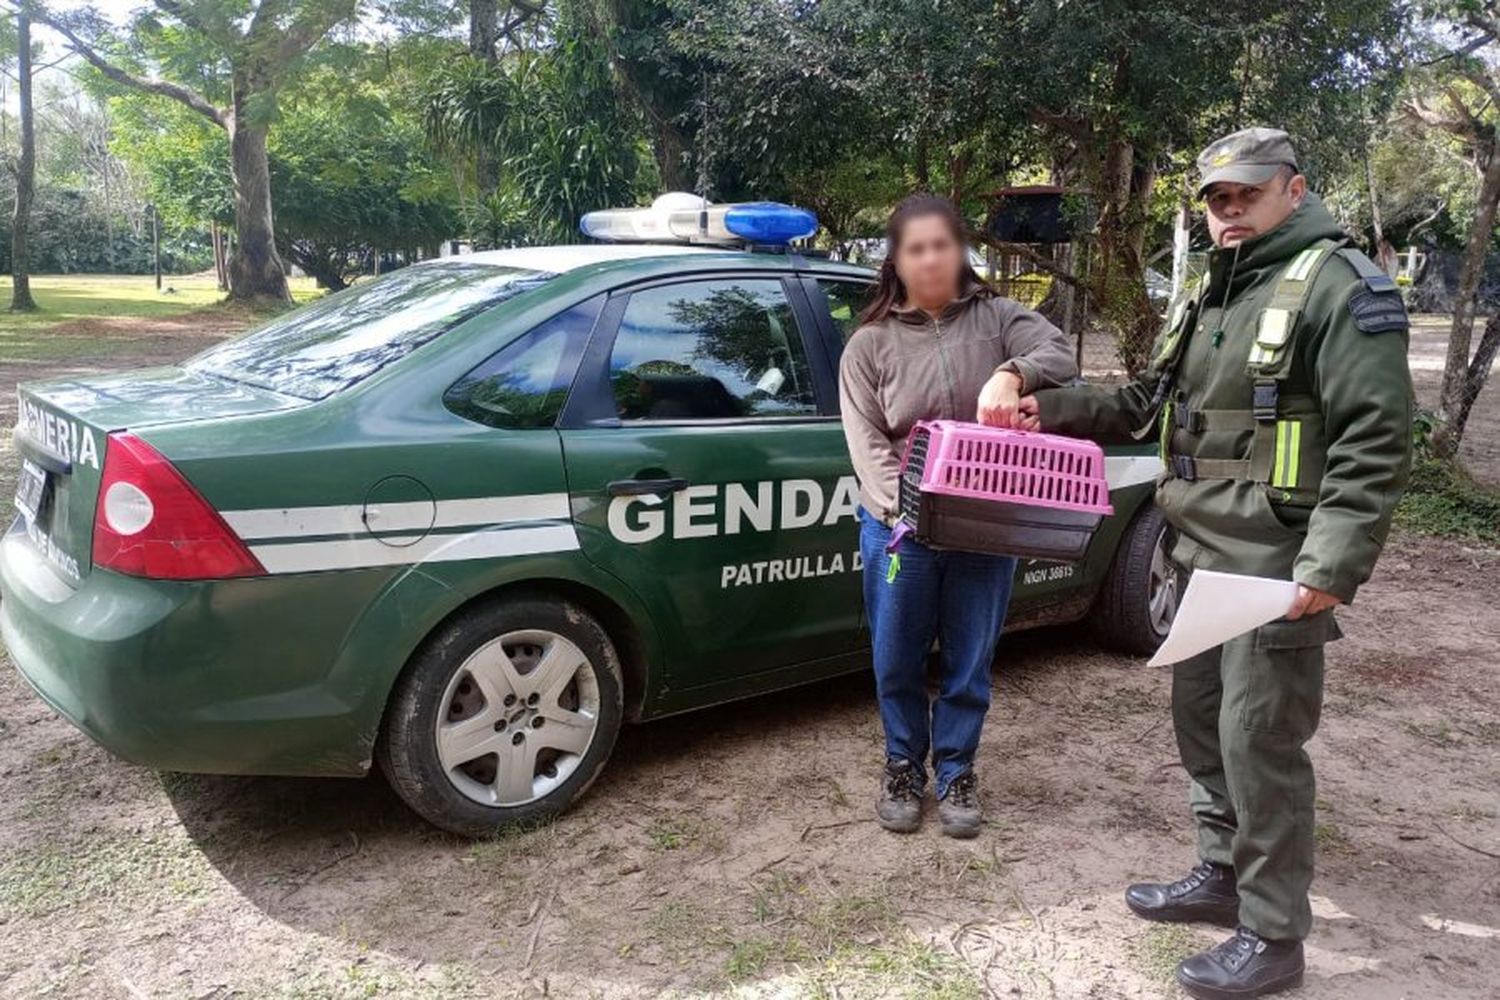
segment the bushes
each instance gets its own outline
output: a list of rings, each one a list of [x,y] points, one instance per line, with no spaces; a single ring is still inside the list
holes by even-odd
[[[1500,492],[1475,482],[1458,463],[1441,460],[1433,455],[1428,441],[1433,417],[1424,413],[1417,418],[1414,462],[1409,486],[1396,511],[1396,522],[1407,530],[1500,546]]]

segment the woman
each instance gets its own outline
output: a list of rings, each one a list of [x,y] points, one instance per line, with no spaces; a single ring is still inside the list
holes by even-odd
[[[961,218],[950,200],[921,193],[901,201],[887,223],[887,253],[874,294],[844,352],[840,368],[841,417],[861,491],[861,543],[865,603],[872,634],[875,675],[887,757],[877,815],[886,829],[904,833],[918,829],[927,777],[925,763],[930,747],[943,833],[957,837],[975,837],[982,823],[973,761],[990,696],[990,668],[1008,604],[1015,558],[926,548],[907,535],[890,554],[886,552],[898,511],[897,484],[906,437],[918,421],[932,419],[976,420],[996,426],[1018,426],[1020,396],[1076,376],[1072,350],[1062,333],[1036,313],[995,294],[969,266]],[[937,702],[929,706],[925,663],[935,638],[940,639],[941,681]]]

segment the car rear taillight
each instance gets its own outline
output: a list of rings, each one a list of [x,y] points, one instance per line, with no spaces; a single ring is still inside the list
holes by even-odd
[[[94,565],[130,575],[156,579],[191,580],[263,575],[266,570],[222,518],[161,454],[137,437],[127,433],[112,433],[108,437],[93,530],[92,558]]]

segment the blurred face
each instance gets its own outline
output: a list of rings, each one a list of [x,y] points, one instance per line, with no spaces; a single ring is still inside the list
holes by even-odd
[[[965,263],[964,249],[943,217],[936,215],[923,215],[908,219],[903,226],[895,259],[895,269],[906,290],[907,303],[922,308],[939,309],[958,295],[960,267]]]
[[[1299,207],[1306,193],[1306,181],[1300,174],[1292,175],[1288,168],[1261,185],[1250,185],[1228,182],[1214,183],[1205,193],[1208,226],[1214,243],[1219,247],[1230,247],[1275,229]]]

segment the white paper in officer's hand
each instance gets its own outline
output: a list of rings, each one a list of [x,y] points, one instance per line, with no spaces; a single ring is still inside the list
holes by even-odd
[[[1151,666],[1168,665],[1181,661],[1285,615],[1295,602],[1298,588],[1296,582],[1197,569],[1192,575],[1186,591],[1181,600],[1169,635],[1149,662]]]

